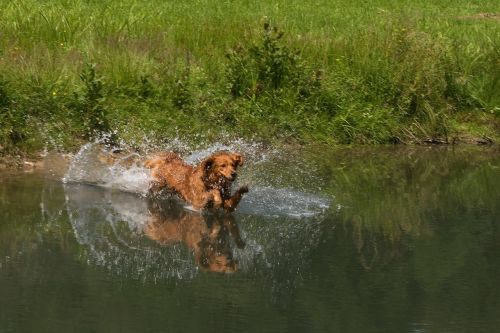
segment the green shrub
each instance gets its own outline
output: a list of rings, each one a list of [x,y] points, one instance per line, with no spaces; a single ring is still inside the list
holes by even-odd
[[[107,112],[103,104],[105,98],[102,78],[96,75],[96,64],[86,63],[80,75],[80,79],[83,84],[82,92],[79,94],[77,93],[78,102],[76,106],[80,114],[83,123],[84,131],[84,137],[87,139],[91,139],[110,132],[111,130],[107,116]]]
[[[284,32],[266,21],[263,25],[263,31],[260,40],[248,47],[241,45],[231,49],[226,55],[228,60],[227,69],[227,74],[230,92],[233,97],[258,97],[264,94],[279,94],[286,90],[285,95],[291,93],[294,98],[311,96],[311,91],[320,84],[319,76],[314,73],[300,56],[299,52],[288,47],[283,39]]]

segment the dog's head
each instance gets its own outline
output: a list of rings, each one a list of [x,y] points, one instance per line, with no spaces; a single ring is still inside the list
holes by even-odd
[[[243,165],[243,157],[237,153],[233,153],[225,151],[221,151],[214,154],[209,157],[203,161],[201,165],[208,179],[212,181],[217,181],[223,179],[229,181],[234,181],[237,176],[237,168]]]

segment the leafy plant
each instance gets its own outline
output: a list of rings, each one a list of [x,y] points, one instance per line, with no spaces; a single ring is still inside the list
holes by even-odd
[[[1,140],[0,144],[5,148],[9,148],[18,146],[29,137],[26,132],[26,116],[25,112],[17,112],[18,110],[13,108],[13,101],[10,93],[8,89],[6,80],[0,77],[0,140]]]
[[[83,70],[80,75],[80,78],[83,84],[83,91],[79,98],[79,108],[83,122],[84,130],[85,131],[84,135],[87,140],[110,132],[110,127],[105,107],[103,106],[104,96],[103,81],[101,77],[97,76],[95,64],[85,63]]]
[[[239,45],[229,51],[226,55],[229,61],[227,68],[227,73],[230,92],[233,97],[246,96],[258,96],[266,92],[273,93],[281,89],[296,88],[297,92],[304,94],[308,88],[304,85],[307,85],[312,77],[312,75],[297,51],[290,49],[283,40],[284,32],[273,26],[266,20],[263,25],[263,32],[259,41],[248,48]]]
[[[193,102],[192,95],[189,88],[189,82],[190,76],[189,68],[186,68],[184,72],[180,76],[176,78],[173,88],[172,101],[173,105],[177,108],[184,111],[192,108]]]

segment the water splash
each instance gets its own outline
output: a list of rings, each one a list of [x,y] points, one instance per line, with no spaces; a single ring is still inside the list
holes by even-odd
[[[286,160],[287,154],[275,149],[266,148],[261,144],[239,140],[235,140],[228,144],[217,142],[205,147],[182,153],[183,157],[189,164],[195,164],[219,150],[237,151],[245,155],[245,166],[242,168],[237,183],[249,185],[250,191],[243,199],[237,211],[243,214],[253,214],[265,216],[286,216],[294,218],[308,218],[323,213],[328,209],[333,198],[311,193],[311,189],[295,189],[289,185],[300,183],[293,180],[287,182],[286,176],[297,178],[311,177],[310,173],[298,173],[297,170],[308,170],[309,168],[297,167],[298,163],[291,163]],[[64,183],[81,183],[95,185],[109,189],[146,195],[150,178],[150,171],[142,166],[148,154],[135,151],[126,146],[121,148],[122,153],[110,161],[102,158],[108,156],[112,153],[99,142],[85,144],[71,161],[69,168],[63,179]],[[171,141],[169,146],[163,147],[162,150],[185,150],[187,146],[182,140],[177,139]],[[301,180],[302,184],[309,182]],[[235,184],[234,189],[239,185]]]
[[[317,195],[302,192],[287,188],[259,187],[254,187],[246,196],[238,208],[238,213],[258,215],[273,217],[285,216],[293,218],[308,218],[316,216],[325,212],[330,206],[331,199]]]
[[[145,195],[147,191],[150,179],[149,170],[143,167],[141,161],[143,158],[137,153],[131,153],[125,154],[110,163],[102,160],[102,156],[111,153],[98,143],[88,143],[81,148],[71,161],[68,170],[63,178],[63,183],[80,183],[97,185],[102,187]],[[128,161],[135,158],[136,162],[130,165],[122,162]]]
[[[149,170],[142,166],[145,159],[156,151],[178,151],[189,164],[196,164],[218,150],[238,151],[245,156],[245,163],[239,174],[235,188],[242,184],[248,185],[250,189],[233,215],[237,222],[246,247],[233,246],[233,256],[239,263],[239,271],[254,274],[267,271],[276,288],[285,290],[291,286],[274,276],[293,270],[299,276],[310,250],[316,246],[320,237],[320,225],[326,212],[328,212],[333,198],[319,194],[314,189],[313,168],[296,158],[298,154],[266,147],[260,144],[238,140],[229,143],[219,142],[194,148],[190,147],[181,140],[175,139],[157,149],[151,147],[135,149],[122,145],[120,153],[115,155],[99,142],[85,144],[73,158],[64,177],[67,209],[76,239],[86,249],[85,258],[91,263],[106,267],[113,272],[147,280],[176,279],[192,278],[198,274],[200,267],[194,262],[192,250],[181,242],[167,246],[156,244],[147,236],[148,224],[155,218],[148,199],[144,198],[150,181]],[[204,213],[190,211],[187,205],[181,206],[177,203],[183,212],[179,215],[190,216],[195,220]],[[166,223],[186,223],[183,219],[168,218]],[[112,155],[111,161],[105,157]]]

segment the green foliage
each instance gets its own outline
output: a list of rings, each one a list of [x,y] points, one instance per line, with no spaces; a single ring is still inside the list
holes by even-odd
[[[10,103],[10,99],[6,90],[6,86],[5,88],[6,83],[4,82],[3,78],[0,77],[0,109],[6,109],[9,107]]]
[[[7,84],[4,79],[0,76],[0,137],[1,141],[0,144],[2,148],[15,144],[24,139],[25,135],[20,130],[23,120],[22,115],[12,112],[11,98],[8,91]]]
[[[290,139],[301,140],[314,137],[323,140],[331,140],[326,132],[314,134],[312,132],[320,132],[319,128],[329,123],[337,111],[336,94],[325,85],[323,71],[319,69],[315,69],[303,59],[299,51],[290,47],[284,38],[285,33],[265,20],[262,33],[256,42],[247,42],[248,46],[241,44],[231,49],[226,55],[227,61],[226,74],[231,97],[235,99],[249,99],[254,106],[246,106],[247,110],[240,110],[241,113],[251,113],[249,116],[261,123],[266,122],[272,126],[272,134],[281,139]]]
[[[173,105],[180,110],[188,110],[192,108],[193,104],[193,100],[192,95],[189,89],[189,67],[177,78],[175,82],[173,87],[172,100]]]
[[[266,21],[263,26],[264,30],[261,39],[258,44],[253,45],[249,48],[246,48],[241,45],[229,51],[227,57],[229,60],[228,71],[227,69],[231,94],[236,97],[244,95],[259,95],[265,92],[282,88],[293,84],[297,75],[300,75],[299,70],[301,60],[298,54],[292,51],[283,43],[282,38],[284,33],[277,28]]]
[[[229,83],[230,92],[233,97],[245,96],[250,97],[256,97],[266,94],[276,94],[288,89],[293,89],[294,97],[309,97],[312,90],[320,85],[320,79],[309,68],[298,52],[290,48],[283,39],[284,32],[272,25],[266,20],[263,25],[263,32],[260,40],[249,47],[239,45],[228,52],[226,56],[229,61],[227,67],[227,75]]]
[[[22,3],[10,2],[0,12],[0,28],[5,38],[0,39],[0,71],[1,145],[36,150],[47,144],[70,147],[83,138],[89,140],[104,133],[116,131],[123,137],[140,139],[145,133],[160,137],[175,135],[216,137],[220,134],[264,140],[291,140],[301,142],[359,143],[418,142],[435,139],[452,141],[454,137],[478,135],[498,140],[500,100],[499,90],[500,64],[498,60],[499,26],[496,19],[473,15],[477,12],[496,12],[500,10],[494,0],[487,0],[473,9],[463,0],[444,8],[441,2],[421,0],[406,4],[384,1],[374,3],[340,0],[315,5],[294,0],[272,4],[260,1],[235,5],[224,2],[201,4],[192,0],[176,3],[153,0],[136,7],[132,1],[75,1],[72,5],[56,0],[45,3],[27,0]]]
[[[400,143],[400,138],[396,135],[399,131],[398,117],[393,114],[389,109],[379,109],[369,108],[364,110],[348,110],[338,115],[334,120],[332,125],[335,136],[340,143],[348,144],[353,143],[373,144],[376,143]]]
[[[80,74],[80,78],[83,84],[83,91],[78,97],[78,103],[77,107],[80,113],[83,123],[85,134],[85,138],[89,139],[104,134],[109,133],[111,129],[107,117],[107,113],[103,104],[104,98],[105,100],[102,78],[96,75],[96,68],[95,64],[85,63],[83,70]]]

